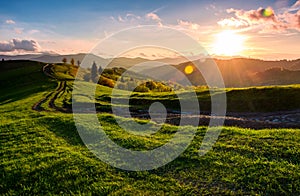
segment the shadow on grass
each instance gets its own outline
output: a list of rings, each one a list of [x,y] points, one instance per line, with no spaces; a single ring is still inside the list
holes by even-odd
[[[48,129],[59,137],[63,138],[66,142],[72,145],[84,145],[78,133],[74,122],[71,116],[68,118],[61,118],[58,116],[56,117],[44,117],[40,119],[39,118],[39,122],[43,124],[43,126],[47,127]]]
[[[54,84],[49,84],[41,86],[33,86],[30,88],[26,88],[18,90],[11,88],[13,89],[8,90],[1,95],[0,100],[0,105],[2,105],[25,99],[33,94],[45,91],[53,88],[54,89],[56,85],[56,82],[55,84],[53,83]]]

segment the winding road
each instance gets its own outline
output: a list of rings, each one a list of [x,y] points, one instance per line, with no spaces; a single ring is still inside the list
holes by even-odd
[[[42,103],[43,104],[48,102],[48,107],[55,110],[56,111],[69,113],[70,111],[64,108],[58,107],[55,105],[55,101],[61,92],[65,91],[66,87],[66,81],[58,81],[58,86],[55,91],[52,92],[46,95],[43,99],[39,100],[36,104],[33,105],[32,109],[38,111],[46,111],[50,112],[50,110],[48,110],[42,107]],[[48,64],[43,67],[43,71],[45,75],[49,77],[57,80],[58,79],[53,76],[54,74],[52,70],[53,65],[49,64]]]
[[[182,118],[185,118],[186,122],[189,122],[189,120],[196,120],[193,118],[199,118],[199,125],[209,125],[210,119],[215,118],[220,118],[224,119],[224,126],[233,126],[245,128],[259,129],[268,128],[300,128],[300,109],[292,111],[273,112],[263,113],[247,113],[243,112],[233,113],[228,112],[226,116],[214,116],[203,114],[199,115],[185,114],[180,114],[174,111],[168,111],[167,117],[165,123],[175,125],[179,125]],[[46,111],[50,112],[50,110],[44,109],[41,105],[48,102],[48,107],[58,112],[71,113],[71,109],[58,107],[55,104],[55,100],[58,98],[59,94],[66,90],[66,81],[59,81],[56,90],[48,94],[42,99],[35,104],[31,109],[38,111]],[[150,119],[148,111],[144,110],[137,110],[131,112],[131,117],[143,119]],[[48,64],[43,67],[43,71],[47,76],[55,79],[52,69],[53,65]],[[91,111],[84,111],[83,109],[83,113],[88,113]],[[100,113],[102,111],[96,111]]]

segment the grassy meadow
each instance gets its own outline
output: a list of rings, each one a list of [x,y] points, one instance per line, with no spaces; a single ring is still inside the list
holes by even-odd
[[[51,195],[55,194],[70,195],[239,195],[300,195],[300,129],[268,129],[256,130],[234,127],[224,127],[213,149],[204,156],[198,156],[198,150],[206,131],[206,127],[198,127],[195,137],[186,151],[173,161],[162,167],[153,170],[134,172],[117,169],[103,162],[90,152],[80,139],[75,126],[72,113],[60,112],[49,107],[49,100],[55,96],[54,102],[57,107],[70,106],[72,81],[67,81],[65,89],[57,95],[52,93],[59,88],[59,83],[63,82],[45,76],[42,70],[44,64],[32,62],[25,66],[23,61],[18,67],[1,69],[0,76],[1,80],[0,109],[0,134],[1,172],[0,195]],[[300,85],[290,85],[288,86],[260,87],[233,89],[227,89],[228,110],[233,112],[248,111],[275,111],[295,109],[299,109]],[[151,149],[162,145],[168,141],[176,131],[176,126],[165,124],[156,134],[149,136],[138,136],[127,133],[116,124],[114,115],[104,112],[97,114],[103,128],[113,141],[128,149],[143,150]],[[136,105],[131,106],[138,108],[141,104],[146,105],[154,101],[164,102],[174,109],[178,109],[177,99],[172,92],[159,92],[140,93],[136,92],[132,96]],[[109,108],[111,88],[98,85],[96,95],[96,102],[100,108]],[[209,109],[210,97],[207,89],[196,89],[197,95],[204,110]],[[31,108],[39,101],[48,96],[48,100],[40,104],[40,112]],[[120,98],[124,92],[120,90]],[[57,68],[65,71],[62,67]],[[90,84],[83,82],[86,86]],[[133,119],[122,119],[128,121]]]

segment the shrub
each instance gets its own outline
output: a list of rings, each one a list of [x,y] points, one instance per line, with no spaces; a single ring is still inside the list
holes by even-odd
[[[99,84],[105,86],[107,86],[113,88],[115,84],[115,81],[112,80],[103,76],[100,76],[98,83]]]
[[[138,86],[134,89],[134,92],[148,92],[151,90],[143,84]]]

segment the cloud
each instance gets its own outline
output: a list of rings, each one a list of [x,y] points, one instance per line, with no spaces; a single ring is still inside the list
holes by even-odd
[[[120,15],[113,17],[115,16],[110,16],[110,19],[115,22],[117,22],[121,24],[128,24],[128,23],[132,25],[143,25],[156,23],[159,26],[163,26],[162,21],[162,19],[155,12],[163,8],[160,8],[153,11],[140,16],[130,13],[125,14],[127,15]]]
[[[116,18],[111,16],[110,18],[115,21],[116,20],[119,22],[123,23],[128,22],[133,22],[138,20],[142,18],[141,17],[131,13],[128,13],[123,17],[119,15],[117,18],[118,19],[114,19]]]
[[[34,40],[26,40],[12,39],[11,41],[7,42],[0,42],[0,52],[4,52],[21,51],[25,51],[36,52],[40,50],[40,47],[38,43]]]
[[[36,41],[32,40],[23,40],[13,39],[14,48],[17,50],[34,51],[38,51],[40,47],[38,43]]]
[[[227,18],[219,21],[217,22],[219,25],[225,27],[223,26],[236,27],[242,27],[249,26],[248,22],[244,21],[245,20],[240,20],[233,17],[229,18]]]
[[[295,3],[292,7],[293,8],[299,8],[300,6],[300,0],[299,0],[296,2]]]
[[[29,30],[28,32],[31,36],[31,34],[40,33],[40,31],[36,29],[31,29],[33,30]]]
[[[23,28],[15,28],[14,31],[16,34],[22,34],[23,32]]]
[[[124,22],[126,20],[124,19],[120,16],[118,16],[118,21],[120,22]]]
[[[6,20],[5,23],[8,24],[15,24],[15,21],[11,20]]]
[[[226,26],[233,27],[237,28],[242,27],[260,28],[260,32],[264,33],[279,32],[284,32],[289,29],[292,29],[300,31],[300,1],[297,2],[288,9],[286,9],[282,14],[276,14],[274,10],[270,7],[265,9],[260,7],[256,10],[247,10],[239,9],[241,10],[231,8],[227,9],[227,13],[233,13],[234,17],[223,19],[217,22],[221,26]]]
[[[141,17],[131,13],[127,13],[126,16],[127,19],[141,19]]]
[[[6,42],[0,42],[0,52],[9,52],[14,51],[14,49],[13,44]]]
[[[147,14],[146,13],[146,18],[156,21],[160,22],[161,20],[161,19],[156,13],[152,12],[151,12]]]
[[[178,25],[183,27],[187,27],[192,30],[198,30],[200,26],[199,25],[199,24],[194,23],[187,21],[182,20],[178,20]]]
[[[146,19],[156,21],[159,26],[163,26],[162,21],[162,20],[155,12],[151,12],[145,15]]]
[[[252,24],[258,24],[266,22],[275,22],[277,21],[274,10],[271,8],[270,7],[266,9],[260,7],[256,10],[247,10],[249,11],[233,9],[233,8],[227,10],[228,13],[234,13],[237,19],[242,20],[246,22],[251,25]]]
[[[286,12],[280,15],[279,16],[280,19],[287,24],[286,27],[286,28],[293,29],[298,29],[296,30],[300,31],[300,10],[299,10],[295,13]]]

